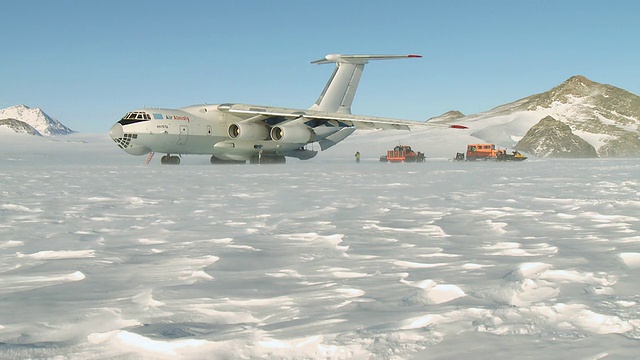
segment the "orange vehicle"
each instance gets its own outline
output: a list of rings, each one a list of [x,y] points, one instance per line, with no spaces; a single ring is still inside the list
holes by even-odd
[[[486,160],[509,161],[522,161],[528,158],[517,151],[513,151],[512,153],[508,154],[506,150],[507,149],[497,150],[494,144],[471,144],[467,145],[466,158],[469,162],[477,159]],[[457,153],[454,161],[464,161],[464,153]]]
[[[472,161],[477,159],[481,159],[485,160],[490,159],[497,159],[497,153],[496,148],[494,144],[468,144],[466,154],[466,159]]]
[[[398,145],[392,150],[388,150],[386,156],[382,156],[380,159],[381,162],[425,162],[425,157],[424,153],[420,152],[414,152],[410,146]]]

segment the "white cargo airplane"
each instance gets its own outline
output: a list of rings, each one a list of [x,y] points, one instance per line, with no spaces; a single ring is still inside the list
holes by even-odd
[[[126,152],[133,155],[149,154],[148,162],[155,152],[168,154],[161,158],[161,164],[180,164],[180,157],[172,154],[211,154],[211,163],[244,163],[248,160],[252,163],[284,163],[287,156],[304,160],[313,158],[318,152],[305,147],[317,141],[321,149],[326,150],[349,136],[357,129],[394,129],[409,130],[411,126],[430,125],[422,122],[351,114],[351,106],[364,66],[371,60],[411,58],[420,58],[420,55],[347,55],[331,54],[311,63],[318,64],[336,63],[336,68],[316,102],[307,110],[242,104],[198,105],[178,109],[142,108],[128,113],[110,129],[109,136]],[[451,125],[455,128],[465,128],[458,125]]]

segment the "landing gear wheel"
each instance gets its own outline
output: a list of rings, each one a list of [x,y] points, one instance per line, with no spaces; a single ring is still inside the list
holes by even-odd
[[[180,164],[180,157],[176,156],[166,155],[161,158],[161,164],[176,165]]]
[[[210,159],[210,163],[213,164],[222,164],[223,162],[223,161],[212,155]]]

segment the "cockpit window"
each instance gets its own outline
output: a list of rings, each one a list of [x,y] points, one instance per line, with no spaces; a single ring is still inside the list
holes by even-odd
[[[129,112],[121,119],[126,120],[149,120],[151,119],[151,115],[145,112]]]
[[[151,120],[151,115],[148,113],[140,111],[136,111],[132,112],[129,112],[118,122],[124,126],[129,124],[146,121],[147,120]]]

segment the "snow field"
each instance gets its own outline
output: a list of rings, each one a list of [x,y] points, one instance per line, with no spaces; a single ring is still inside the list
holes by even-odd
[[[268,166],[213,166],[190,163],[177,167],[133,164],[95,153],[96,163],[57,163],[30,154],[0,160],[0,293],[0,352],[4,358],[120,358],[173,359],[282,357],[287,358],[490,358],[636,358],[640,337],[640,285],[640,223],[640,168],[636,160],[538,160],[521,163],[457,163],[430,159],[425,164],[385,164],[366,158],[357,167],[350,157]]]

